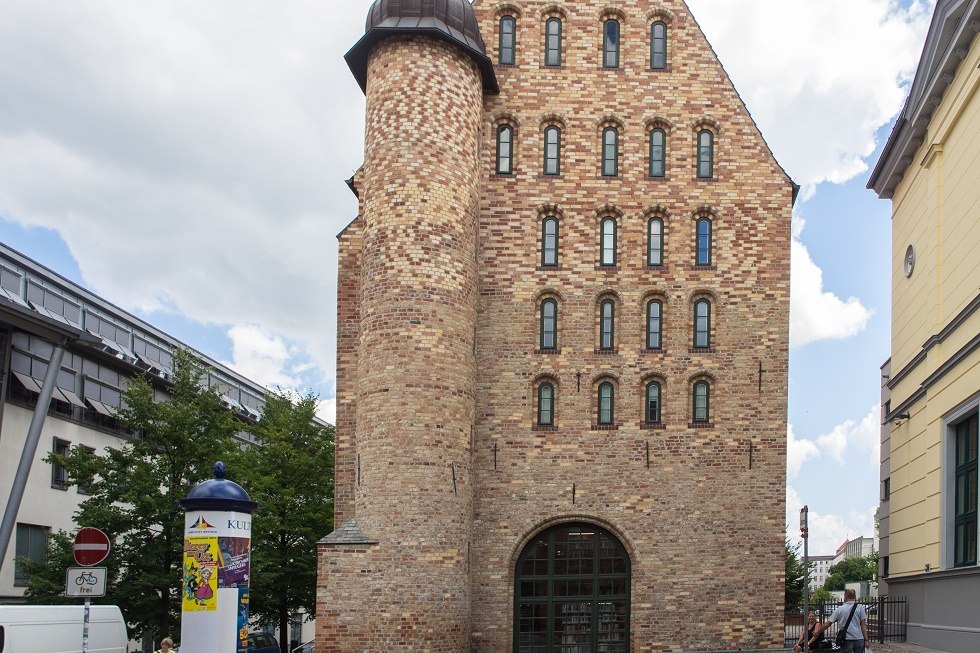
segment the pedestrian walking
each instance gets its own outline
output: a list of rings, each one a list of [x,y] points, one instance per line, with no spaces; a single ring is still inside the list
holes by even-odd
[[[840,647],[842,653],[864,653],[868,642],[867,613],[864,606],[857,603],[856,592],[852,589],[846,589],[844,593],[845,602],[832,613],[827,621],[820,625],[815,632],[819,635],[833,623],[838,623],[837,643]]]

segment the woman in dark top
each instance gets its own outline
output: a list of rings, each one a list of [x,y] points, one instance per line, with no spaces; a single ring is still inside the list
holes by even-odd
[[[815,611],[810,611],[808,614],[807,630],[805,635],[801,634],[799,639],[793,650],[795,652],[802,651],[804,647],[804,635],[809,642],[809,646],[810,650],[825,648],[821,645],[825,634],[821,631],[815,635],[814,632],[817,626],[817,617]]]

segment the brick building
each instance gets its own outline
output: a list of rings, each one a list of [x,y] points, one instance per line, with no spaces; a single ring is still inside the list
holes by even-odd
[[[335,522],[339,528],[321,543],[317,651],[643,651],[749,649],[782,646],[782,624],[790,231],[795,186],[777,163],[683,0],[469,3],[464,0],[377,0],[369,12],[366,33],[346,57],[367,98],[364,165],[349,183],[359,199],[359,216],[340,234]]]

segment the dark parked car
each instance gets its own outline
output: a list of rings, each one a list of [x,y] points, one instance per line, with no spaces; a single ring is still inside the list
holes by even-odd
[[[247,649],[248,653],[280,653],[280,648],[276,639],[272,634],[266,633],[250,633],[247,638]]]

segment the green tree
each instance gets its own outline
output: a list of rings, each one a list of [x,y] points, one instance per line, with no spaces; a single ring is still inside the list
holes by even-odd
[[[290,616],[302,609],[308,615],[315,615],[316,599],[317,541],[332,531],[334,428],[316,420],[317,397],[309,394],[295,401],[285,393],[267,395],[262,418],[251,430],[259,444],[241,452],[239,481],[260,507],[253,516],[250,585],[250,613],[264,623],[278,623],[280,630],[282,651],[287,652]]]
[[[800,544],[792,545],[787,537],[785,543],[785,607],[787,611],[801,608],[803,603],[804,583],[804,568],[799,556]]]
[[[836,601],[836,597],[824,588],[819,588],[813,592],[810,598],[810,602],[811,608],[823,604],[828,604]]]
[[[63,531],[50,534],[48,541],[47,560],[37,561],[22,557],[20,562],[28,573],[29,581],[24,595],[29,602],[37,604],[76,604],[78,599],[65,597],[65,569],[75,565],[72,552],[73,536]],[[100,603],[99,598],[93,598],[92,603]]]
[[[848,558],[830,568],[828,577],[824,584],[824,589],[831,591],[844,591],[846,583],[876,580],[877,574],[877,554],[873,552],[869,556],[865,557]]]
[[[120,448],[108,448],[104,455],[96,455],[81,448],[74,448],[65,456],[52,455],[48,458],[65,466],[70,484],[87,486],[90,497],[81,504],[74,517],[76,525],[102,528],[114,543],[108,561],[109,565],[106,601],[121,606],[128,624],[138,632],[151,628],[160,636],[176,632],[179,627],[184,514],[175,501],[186,496],[194,485],[211,477],[214,461],[227,458],[234,448],[232,438],[240,426],[229,411],[222,409],[218,392],[202,388],[205,370],[188,351],[174,352],[174,374],[167,401],[157,401],[153,386],[144,378],[132,377],[124,393],[124,405],[117,416],[135,435]],[[32,575],[27,592],[32,601],[49,601],[53,587],[64,582],[66,561],[64,538],[53,537],[46,570]]]

